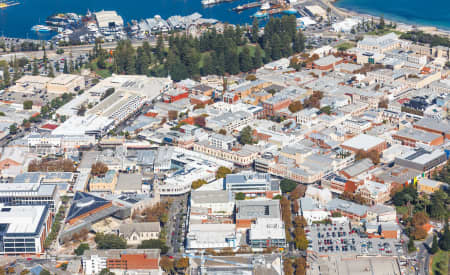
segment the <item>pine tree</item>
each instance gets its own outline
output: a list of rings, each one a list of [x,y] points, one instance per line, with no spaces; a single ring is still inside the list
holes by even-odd
[[[262,51],[258,45],[255,47],[255,51],[253,59],[253,68],[256,69],[260,68],[261,67],[263,62],[262,61]]]
[[[244,48],[240,54],[239,56],[240,70],[242,72],[247,72],[251,70],[252,68],[252,60],[250,55],[250,51],[248,47],[244,47]]]
[[[64,61],[63,73],[66,74],[70,73],[69,72],[69,69],[66,58]]]
[[[251,40],[253,43],[257,43],[259,40],[259,23],[256,17],[255,19],[254,17],[251,30]]]
[[[438,252],[439,247],[438,244],[437,236],[435,235],[434,234],[433,239],[432,245],[430,251],[431,254],[436,254],[434,253]]]
[[[293,50],[295,53],[299,53],[304,51],[305,47],[305,38],[302,31],[300,29],[296,34],[294,40]]]
[[[37,61],[35,60],[34,59],[32,71],[32,75],[35,76],[39,75],[39,70],[37,65]]]
[[[11,81],[10,77],[9,68],[8,64],[5,64],[3,67],[3,86],[5,87],[9,87],[11,83],[9,82]]]
[[[48,77],[55,77],[53,66],[50,66],[49,68]]]
[[[203,61],[202,74],[203,75],[210,75],[215,74],[216,70],[215,69],[214,62],[211,55],[209,53],[205,54]]]
[[[282,43],[280,37],[276,32],[272,37],[271,43],[272,49],[272,51],[271,56],[273,60],[277,60],[281,58],[282,56]]]
[[[439,241],[439,245],[442,250],[446,251],[450,250],[450,233],[449,226],[447,220],[447,218],[445,218],[444,232],[441,237]]]
[[[155,48],[155,54],[160,63],[162,63],[164,58],[164,44],[163,37],[160,35],[159,35],[157,40],[157,44]]]
[[[407,243],[408,252],[411,252],[409,253],[416,251],[416,248],[414,244],[413,238],[409,238],[408,245]]]

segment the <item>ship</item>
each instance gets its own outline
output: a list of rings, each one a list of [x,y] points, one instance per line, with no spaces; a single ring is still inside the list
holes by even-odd
[[[269,2],[264,2],[266,3],[263,3],[260,9],[263,10],[269,10],[271,7]]]
[[[31,30],[38,32],[42,32],[47,33],[45,32],[50,32],[53,30],[50,27],[42,25],[36,25],[32,27]]]
[[[268,16],[267,13],[266,13],[259,11],[257,12],[253,15],[255,18],[263,18]]]
[[[294,8],[288,8],[290,9],[283,10],[283,13],[290,15],[294,15],[298,13],[298,11]]]

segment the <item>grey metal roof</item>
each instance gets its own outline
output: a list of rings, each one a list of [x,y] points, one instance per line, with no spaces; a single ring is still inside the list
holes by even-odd
[[[281,218],[281,212],[279,200],[246,200],[244,201],[236,201],[236,219],[246,219],[267,218]]]
[[[358,216],[363,216],[367,213],[368,207],[363,205],[357,204],[356,203],[336,198],[332,200],[327,204],[326,208],[331,211],[336,210],[341,210],[341,211],[357,215]]]

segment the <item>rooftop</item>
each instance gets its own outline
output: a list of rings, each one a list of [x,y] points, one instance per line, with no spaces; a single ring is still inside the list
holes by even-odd
[[[367,151],[380,144],[386,141],[384,139],[369,135],[365,134],[361,134],[359,135],[354,137],[346,141],[342,144],[342,146],[346,146],[354,149]]]

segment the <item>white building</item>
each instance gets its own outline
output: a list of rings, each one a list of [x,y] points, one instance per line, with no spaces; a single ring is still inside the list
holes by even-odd
[[[61,74],[56,77],[47,83],[47,92],[50,93],[60,94],[69,93],[76,93],[81,90],[85,88],[85,81],[83,76],[76,75],[70,74]]]
[[[299,211],[299,215],[301,215],[304,217],[308,224],[312,224],[314,222],[321,221],[329,217],[330,217],[330,212],[325,209],[325,207],[322,207],[318,202],[313,199],[308,197],[304,197],[304,198],[299,199],[300,208]]]
[[[45,205],[9,206],[5,207],[2,203],[0,206],[0,219],[2,239],[0,241],[0,254],[4,255],[31,254],[44,254],[44,249],[43,244],[49,232],[47,229],[51,227],[52,221],[49,208]]]
[[[237,249],[239,245],[239,241],[241,237],[241,233],[236,231],[236,225],[232,224],[190,224],[188,233],[186,237],[186,251],[189,252],[198,250],[211,249],[219,250],[225,248]]]
[[[207,191],[192,191],[190,203],[192,208],[197,207],[207,209],[209,214],[217,216],[230,216],[233,214],[235,203],[231,192],[224,190],[209,190]]]
[[[281,219],[277,218],[257,218],[255,223],[252,223],[249,232],[249,242],[251,247],[254,248],[282,247],[286,247],[286,241],[285,228],[284,224]]]
[[[353,18],[346,18],[345,20],[333,24],[332,27],[335,32],[339,32],[350,33],[352,29],[356,27],[361,20],[360,20]]]

